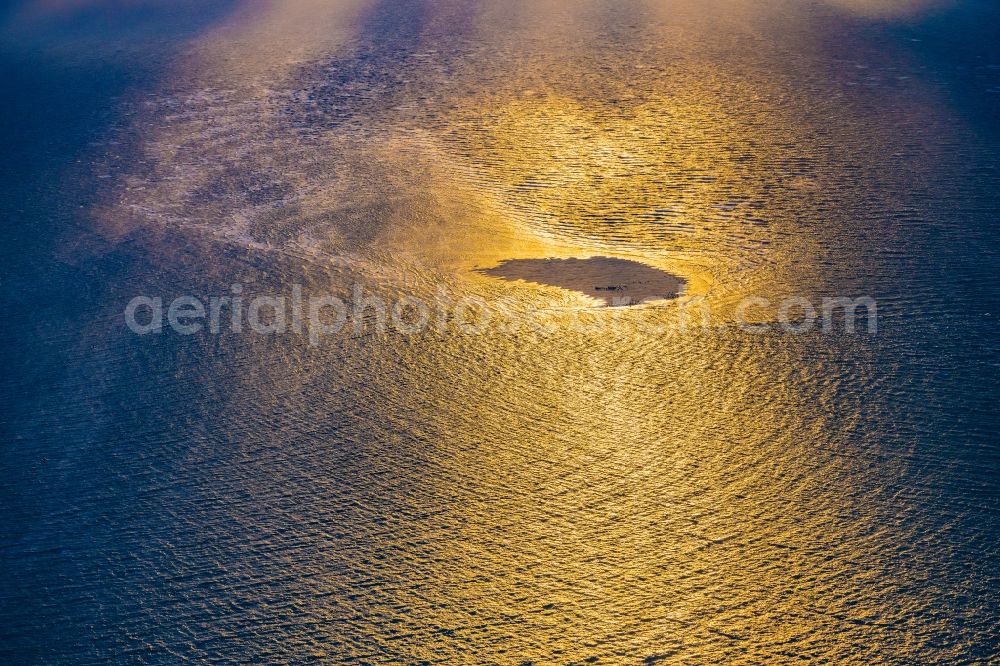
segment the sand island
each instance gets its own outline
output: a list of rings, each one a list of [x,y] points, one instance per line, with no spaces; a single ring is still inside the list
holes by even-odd
[[[682,279],[654,267],[636,261],[610,257],[598,256],[587,258],[549,258],[505,260],[493,268],[477,269],[479,273],[511,281],[521,280],[541,285],[552,286],[579,292],[603,302],[605,306],[616,307],[636,305],[645,301],[674,298],[680,293],[685,283]]]

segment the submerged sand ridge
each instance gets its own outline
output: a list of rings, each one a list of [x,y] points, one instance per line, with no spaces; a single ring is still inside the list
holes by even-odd
[[[669,299],[677,297],[685,283],[682,279],[646,264],[626,259],[600,256],[587,258],[566,258],[513,259],[503,261],[495,267],[486,269],[476,269],[479,273],[511,281],[519,280],[576,291],[603,302],[607,306],[615,307],[636,305],[648,300]]]

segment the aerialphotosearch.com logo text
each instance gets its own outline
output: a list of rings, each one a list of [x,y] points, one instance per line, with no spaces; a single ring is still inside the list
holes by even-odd
[[[127,328],[138,335],[158,334],[168,329],[183,336],[207,332],[211,334],[251,332],[258,335],[304,334],[314,347],[327,337],[339,334],[392,333],[411,335],[433,329],[441,333],[451,329],[467,334],[481,334],[493,329],[509,333],[528,331],[547,333],[566,327],[587,331],[621,324],[624,312],[629,312],[629,325],[651,333],[698,328],[714,331],[734,324],[741,331],[756,334],[780,332],[793,334],[877,332],[877,303],[872,297],[824,297],[817,303],[798,295],[775,302],[760,296],[748,296],[734,306],[722,325],[713,318],[708,298],[690,298],[656,302],[662,306],[650,309],[615,306],[644,305],[623,299],[612,299],[608,308],[575,309],[528,309],[523,300],[512,297],[490,300],[474,296],[451,297],[443,288],[429,301],[409,294],[390,299],[366,292],[362,285],[355,285],[348,300],[331,294],[304,296],[302,286],[296,283],[286,295],[257,295],[250,298],[240,284],[232,284],[226,294],[201,298],[183,294],[166,303],[162,297],[136,296],[123,309]]]

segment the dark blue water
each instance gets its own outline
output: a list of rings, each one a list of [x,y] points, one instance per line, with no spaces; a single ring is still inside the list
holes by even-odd
[[[540,17],[516,2],[479,15],[464,2],[375,3],[358,14],[351,40],[307,52],[267,82],[273,98],[246,92],[232,61],[203,77],[189,55],[222,40],[212,30],[262,20],[267,39],[227,57],[278,62],[306,39],[307,26],[233,13],[235,3],[5,3],[0,51],[0,307],[3,313],[0,389],[0,657],[5,663],[344,662],[377,663],[706,663],[992,663],[1000,658],[1000,384],[998,223],[1000,219],[1000,15],[992,3],[967,1],[917,17],[872,19],[813,2],[805,14],[767,14],[745,33],[727,3],[680,4],[658,38],[647,6],[599,3]],[[557,193],[510,194],[503,183],[546,183],[552,159],[585,171],[629,142],[634,154],[707,151],[711,163],[745,152],[764,166],[733,187],[770,193],[755,214],[772,220],[763,240],[778,248],[746,274],[816,294],[874,294],[882,317],[877,337],[748,338],[730,330],[660,342],[625,333],[611,345],[605,337],[346,338],[312,349],[303,340],[240,335],[134,337],[120,314],[134,294],[218,294],[237,281],[256,293],[281,293],[292,283],[337,290],[370,266],[422,285],[440,266],[394,246],[426,220],[462,218],[440,202],[459,190],[503,200],[522,231],[605,255],[608,247],[696,255],[719,263],[758,236],[705,227],[692,239],[628,220],[637,186],[610,205],[599,183],[565,201]],[[664,86],[674,93],[682,144],[613,131],[639,116],[626,93],[651,97]],[[351,185],[260,214],[236,242],[221,242],[228,217],[337,179]],[[366,260],[343,270],[305,261],[290,238],[331,230],[332,254]],[[465,221],[445,234],[470,256],[494,239]],[[609,149],[580,151],[558,129],[600,127]],[[780,188],[784,180],[822,184],[797,199]],[[448,166],[467,156],[478,177],[454,176]],[[545,88],[551,95],[539,112],[522,89]],[[739,269],[718,268],[718,284],[742,284]],[[422,179],[428,162],[457,184]],[[412,168],[404,136],[426,150]],[[609,207],[620,220],[589,219]],[[182,185],[149,192],[176,175]]]

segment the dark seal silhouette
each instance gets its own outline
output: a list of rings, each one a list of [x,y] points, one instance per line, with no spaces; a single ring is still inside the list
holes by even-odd
[[[606,306],[617,307],[634,305],[650,300],[674,298],[679,294],[684,284],[682,279],[640,262],[610,257],[593,257],[584,259],[572,258],[517,259],[505,260],[496,267],[476,270],[482,274],[513,281],[519,280],[576,291],[604,302]]]

